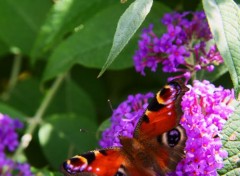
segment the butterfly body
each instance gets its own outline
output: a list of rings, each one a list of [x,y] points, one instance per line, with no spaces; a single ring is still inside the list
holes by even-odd
[[[189,89],[179,80],[171,82],[160,90],[149,104],[145,112],[139,121],[134,131],[133,138],[121,136],[119,138],[122,147],[115,147],[97,150],[78,155],[64,162],[61,167],[61,171],[67,176],[132,176],[147,176],[164,175],[169,172],[175,170],[177,164],[184,156],[184,148],[186,140],[185,130],[178,124],[182,115],[180,104],[182,96]]]

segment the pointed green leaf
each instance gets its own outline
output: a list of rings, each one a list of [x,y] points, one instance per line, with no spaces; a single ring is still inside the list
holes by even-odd
[[[240,105],[238,105],[238,106],[234,113],[229,119],[225,125],[223,130],[222,131],[222,137],[223,149],[224,149],[228,152],[228,156],[225,160],[224,158],[224,168],[223,168],[217,172],[221,175],[239,175],[240,171]]]
[[[43,79],[47,80],[54,77],[60,73],[64,73],[69,69],[75,64],[80,64],[86,67],[95,68],[101,69],[105,61],[112,44],[112,39],[114,35],[116,25],[120,15],[125,11],[126,5],[121,5],[118,1],[114,1],[116,2],[107,6],[103,6],[101,10],[97,12],[93,15],[84,23],[83,28],[78,31],[74,33],[66,39],[60,42],[58,46],[54,50],[50,56],[44,74]],[[109,67],[112,69],[120,69],[127,68],[131,67],[133,63],[132,58],[135,50],[137,46],[137,40],[139,39],[139,35],[135,35],[133,39],[129,43],[120,54],[117,60]],[[161,16],[165,13],[170,11],[169,7],[168,7],[163,4],[158,2],[159,3],[154,3],[150,13],[144,22],[143,27],[147,27],[152,22],[156,28],[156,33],[160,34],[164,32],[163,27],[159,20]]]
[[[140,26],[149,12],[152,6],[153,0],[135,0],[128,8],[120,18],[117,27],[114,38],[112,47],[108,57],[107,60],[98,76],[99,77],[102,75],[109,66],[116,58],[123,49],[127,44],[133,35],[137,30]]]
[[[224,61],[229,70],[236,94],[234,95],[238,96],[240,89],[240,49],[239,51],[240,45],[240,11],[238,5],[232,0],[203,0],[203,4],[204,8],[209,24],[212,33],[215,40],[220,53],[224,59]]]
[[[53,51],[48,61],[46,69],[44,73],[44,80],[48,79],[71,68],[74,64],[79,63],[89,67],[96,67],[100,68],[104,62],[102,58],[106,57],[107,50],[109,50],[111,39],[114,32],[113,26],[117,21],[118,18],[123,11],[123,6],[119,6],[120,4],[116,2],[116,3],[109,6],[103,6],[101,10],[99,10],[89,17],[89,19],[82,24],[82,28],[75,32],[70,36],[66,39],[61,42]]]

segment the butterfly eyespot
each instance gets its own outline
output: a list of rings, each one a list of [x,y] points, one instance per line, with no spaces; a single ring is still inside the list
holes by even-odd
[[[174,129],[168,132],[167,133],[167,142],[170,147],[173,147],[178,144],[181,138],[181,134],[179,130],[178,129]]]
[[[185,131],[181,126],[177,126],[177,127],[169,131],[164,133],[165,134],[160,135],[157,137],[157,141],[160,145],[164,145],[168,147],[172,147],[171,148],[178,146],[176,145],[181,145],[181,143],[183,143],[186,139]]]
[[[162,88],[161,93],[160,91],[160,96],[164,98],[165,99],[169,98],[171,96],[171,92],[169,87],[167,88]]]

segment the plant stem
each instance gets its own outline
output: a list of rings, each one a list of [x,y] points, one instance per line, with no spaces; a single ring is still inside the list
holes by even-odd
[[[9,97],[16,84],[18,80],[18,76],[20,71],[22,60],[22,55],[20,54],[16,54],[14,58],[14,60],[12,70],[9,81],[6,92],[3,93],[1,97],[3,100],[7,100]]]
[[[59,75],[56,79],[52,86],[48,91],[45,96],[42,102],[37,110],[35,115],[27,122],[29,122],[26,130],[25,134],[22,136],[21,141],[16,151],[13,156],[14,159],[18,159],[16,158],[22,153],[25,148],[27,148],[32,139],[33,134],[35,130],[42,121],[42,118],[55,94],[60,86],[65,77],[65,73],[64,75]]]

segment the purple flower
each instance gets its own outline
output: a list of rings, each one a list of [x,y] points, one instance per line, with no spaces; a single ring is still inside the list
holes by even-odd
[[[23,127],[23,125],[20,121],[16,119],[12,119],[10,118],[6,115],[0,114],[0,152],[5,152],[3,151],[7,148],[10,151],[14,151],[18,145],[18,136],[16,132],[14,131],[17,129],[19,129]]]
[[[0,174],[4,176],[10,176],[14,175],[25,176],[32,176],[33,174],[31,173],[29,164],[25,163],[21,163],[15,162],[12,160],[6,157],[5,155],[1,154],[0,157]]]
[[[30,165],[26,163],[17,163],[16,166],[16,170],[20,171],[19,172],[19,176],[21,174],[25,176],[32,176],[32,174],[30,170]]]
[[[181,124],[185,129],[188,137],[185,148],[186,152],[186,156],[179,164],[176,171],[177,175],[187,174],[188,175],[217,175],[216,169],[219,169],[223,167],[223,158],[226,157],[226,151],[221,150],[222,144],[220,139],[218,136],[228,118],[234,109],[230,104],[231,100],[234,98],[233,91],[225,89],[222,87],[216,87],[208,81],[204,81],[202,82],[195,80],[193,86],[194,87],[189,86],[190,90],[184,94],[181,104],[184,114],[181,120]],[[189,168],[190,165],[193,168]]]
[[[23,128],[23,124],[17,119],[12,119],[8,116],[3,114],[0,114],[0,175],[9,176],[14,175],[18,175],[31,176],[30,167],[28,164],[24,163],[20,163],[16,162],[6,156],[5,152],[8,152],[6,151],[12,152],[17,148],[19,143],[18,140],[18,135],[16,132],[17,129],[19,129]]]
[[[216,87],[208,81],[202,81],[202,82],[195,80],[193,86],[187,86],[191,89],[183,96],[181,104],[184,113],[180,123],[185,128],[188,139],[187,139],[185,148],[186,156],[178,165],[174,173],[169,173],[169,175],[218,175],[216,170],[223,167],[223,158],[227,158],[227,152],[222,149],[222,144],[219,135],[225,123],[235,108],[230,104],[234,97],[232,90],[225,89],[222,87]],[[145,95],[138,94],[135,96],[129,96],[127,100],[120,104],[118,108],[113,113],[111,120],[111,127],[104,131],[100,144],[102,147],[119,146],[120,144],[118,138],[119,135],[127,136],[131,137],[134,129],[138,121],[141,117],[147,105],[147,99],[151,98],[154,95],[149,93]]]
[[[164,72],[172,72],[180,74],[168,79],[185,78],[187,83],[191,76],[202,69],[210,72],[214,70],[214,65],[217,65],[223,62],[222,58],[214,45],[208,49],[206,46],[206,42],[213,38],[212,37],[204,12],[191,12],[165,14],[161,22],[167,27],[167,32],[160,37],[157,36],[153,31],[153,27],[152,23],[147,29],[144,29],[140,39],[138,43],[139,49],[135,53],[133,59],[136,71],[142,73],[140,74],[145,75],[144,68],[150,68],[152,72],[157,70],[158,64],[162,63],[162,68]],[[190,73],[190,75],[185,75],[186,72]]]

